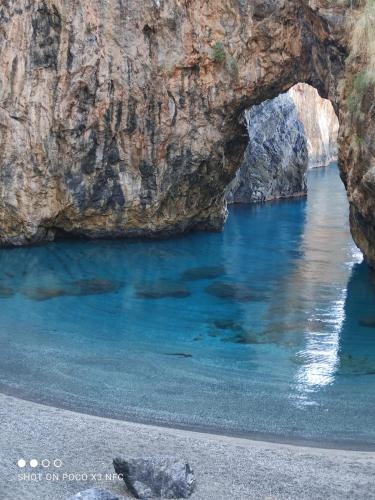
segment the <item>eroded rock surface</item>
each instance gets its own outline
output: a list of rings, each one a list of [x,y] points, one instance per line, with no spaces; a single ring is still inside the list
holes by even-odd
[[[306,174],[308,163],[307,139],[305,134],[304,127],[299,118],[297,108],[292,98],[288,93],[253,107],[245,112],[249,141],[242,164],[230,186],[229,184],[227,199],[229,203],[249,203],[269,201],[274,199],[305,195],[307,191]]]
[[[348,28],[347,18],[356,20],[363,10],[363,2],[316,0],[196,0],[189,2],[174,0],[151,1],[83,0],[68,2],[61,0],[8,0],[0,5],[0,244],[16,245],[48,240],[65,233],[93,237],[146,235],[150,236],[196,228],[220,229],[225,219],[225,188],[235,175],[246,146],[246,133],[241,117],[245,108],[276,96],[300,81],[310,83],[334,103],[341,122],[341,172],[349,193],[352,230],[357,242],[371,260],[375,263],[375,227],[374,122],[372,118],[373,87],[369,88],[360,104],[362,119],[352,118],[345,101],[352,91],[354,77],[367,63],[365,53],[348,59],[352,28]],[[360,140],[351,145],[353,132],[361,132]]]

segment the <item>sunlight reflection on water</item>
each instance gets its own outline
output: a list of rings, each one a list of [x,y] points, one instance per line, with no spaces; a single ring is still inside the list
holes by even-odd
[[[299,293],[302,287],[309,300],[309,309],[307,313],[307,324],[312,326],[305,331],[306,345],[296,354],[296,358],[301,365],[295,375],[297,391],[293,396],[297,405],[305,405],[318,404],[314,396],[320,388],[334,383],[336,371],[339,363],[340,334],[345,320],[345,304],[347,296],[347,288],[342,286],[343,277],[346,283],[349,277],[354,264],[361,261],[363,257],[353,244],[348,249],[340,227],[344,222],[340,219],[343,213],[347,213],[346,200],[343,196],[340,200],[341,210],[335,211],[331,210],[332,185],[310,183],[309,190],[312,200],[307,205],[306,221],[301,246],[304,253],[303,265],[295,270],[299,283],[299,287],[293,287],[291,293]],[[329,292],[325,303],[322,307],[322,287],[327,284]],[[317,255],[324,253],[324,258],[317,260]],[[342,185],[337,185],[336,190],[343,190]],[[332,289],[332,284],[337,287]],[[319,247],[315,247],[318,241]]]

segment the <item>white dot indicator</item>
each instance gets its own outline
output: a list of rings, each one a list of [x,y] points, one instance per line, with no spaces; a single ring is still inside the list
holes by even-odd
[[[26,461],[23,459],[19,459],[17,463],[18,467],[22,468],[26,466]]]
[[[47,468],[50,466],[50,460],[46,459],[43,459],[41,462],[42,467]]]
[[[34,468],[38,466],[38,460],[34,459],[31,459],[30,461],[30,465],[33,469]]]

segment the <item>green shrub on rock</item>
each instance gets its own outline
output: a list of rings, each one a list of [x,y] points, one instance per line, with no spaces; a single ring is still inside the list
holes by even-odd
[[[222,63],[224,62],[226,58],[224,46],[223,46],[222,42],[217,41],[212,48],[212,59],[217,63]]]
[[[227,68],[230,75],[235,79],[239,78],[238,77],[239,71],[237,60],[232,56],[231,56],[228,61],[227,64]]]
[[[353,81],[352,91],[349,96],[347,102],[349,111],[355,115],[359,115],[362,101],[371,85],[375,84],[374,83],[374,77],[369,71],[365,70],[358,73],[354,76]]]

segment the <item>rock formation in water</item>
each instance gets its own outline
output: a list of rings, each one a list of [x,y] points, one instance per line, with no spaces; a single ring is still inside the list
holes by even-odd
[[[309,168],[313,168],[322,166],[326,166],[333,161],[337,161],[338,149],[337,141],[339,124],[336,114],[330,101],[321,98],[315,88],[305,84],[297,84],[289,90],[288,94],[293,100],[297,108],[299,118],[303,125],[307,140],[308,153],[309,159]]]
[[[297,109],[293,100],[288,93],[248,109],[245,114],[249,137],[249,141],[242,164],[235,177],[228,189],[227,199],[229,203],[244,203],[261,202],[281,198],[305,195],[307,190],[306,181],[306,173],[308,166],[308,159],[307,142],[303,125],[299,119]]]
[[[59,233],[96,237],[111,236],[154,235],[197,228],[220,229],[225,219],[225,189],[234,176],[246,148],[246,132],[242,118],[245,109],[286,91],[300,81],[315,86],[323,97],[329,98],[339,112],[341,174],[346,185],[351,206],[351,226],[355,239],[370,260],[375,263],[374,84],[367,70],[371,62],[366,43],[361,51],[361,38],[371,37],[372,2],[339,0],[197,0],[187,2],[176,0],[77,0],[71,3],[60,0],[8,0],[0,5],[0,242],[4,245],[17,245],[52,239]],[[370,30],[365,26],[370,18]]]

